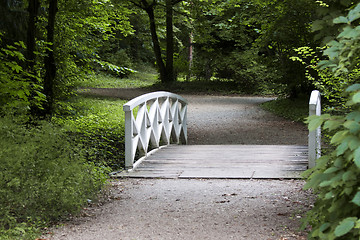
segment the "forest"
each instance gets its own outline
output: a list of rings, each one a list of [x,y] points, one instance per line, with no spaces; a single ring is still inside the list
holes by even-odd
[[[305,120],[310,130],[322,126],[329,149],[318,161],[316,167],[307,171],[304,176],[307,180],[306,188],[313,190],[317,197],[314,208],[309,211],[303,225],[312,227],[309,239],[358,239],[360,235],[360,89],[359,79],[360,75],[360,4],[351,0],[148,0],[2,0],[0,7],[0,239],[35,239],[43,228],[79,212],[90,199],[96,199],[103,190],[110,172],[124,167],[124,116],[120,113],[123,100],[89,98],[79,92],[82,88],[99,87],[169,89],[175,92],[185,91],[267,95],[274,95],[291,103],[308,96],[313,89],[320,90],[324,102],[323,115]]]

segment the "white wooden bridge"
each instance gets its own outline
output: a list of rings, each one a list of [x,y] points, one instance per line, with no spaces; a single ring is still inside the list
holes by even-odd
[[[300,178],[303,171],[314,166],[316,160],[320,155],[320,127],[315,131],[309,133],[309,141],[308,146],[292,145],[187,145],[187,101],[179,95],[167,92],[155,92],[140,96],[128,102],[123,108],[125,112],[125,162],[126,170],[113,173],[112,177],[164,178],[205,178],[268,179],[289,179]],[[321,108],[320,101],[320,95],[319,91],[313,91],[310,97],[309,110],[310,115],[320,115]]]

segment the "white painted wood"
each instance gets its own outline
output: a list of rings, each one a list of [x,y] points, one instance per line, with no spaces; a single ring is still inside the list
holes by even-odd
[[[319,126],[317,129],[313,131],[309,131],[308,142],[308,167],[311,168],[315,166],[316,162],[317,159],[320,158],[321,154],[321,129]],[[309,102],[309,116],[315,115],[320,116],[321,114],[321,96],[319,91],[318,90],[314,90],[311,94]]]
[[[140,154],[140,158],[146,158],[149,151],[149,146],[152,148],[158,148],[162,145],[168,145],[171,143],[187,143],[187,101],[182,97],[173,93],[160,91],[142,95],[129,101],[122,107],[125,112],[125,168],[129,169],[133,168],[136,152],[137,149]],[[136,115],[134,113],[134,109],[138,107]]]

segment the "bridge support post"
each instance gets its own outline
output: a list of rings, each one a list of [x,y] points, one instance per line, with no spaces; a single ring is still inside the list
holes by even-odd
[[[313,131],[309,131],[308,142],[308,168],[312,168],[316,165],[316,161],[321,155],[321,127],[318,127],[317,129]],[[315,115],[320,116],[321,114],[321,96],[319,91],[318,90],[314,90],[311,94],[309,102],[309,116]]]

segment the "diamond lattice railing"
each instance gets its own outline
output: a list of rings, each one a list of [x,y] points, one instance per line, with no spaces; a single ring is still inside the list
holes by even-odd
[[[177,144],[182,143],[186,144],[187,140],[187,101],[179,95],[167,92],[155,92],[140,96],[130,101],[123,106],[125,113],[125,168],[133,168],[137,150],[140,158],[145,158],[148,154],[150,149],[156,149],[161,146],[173,143]]]

